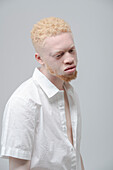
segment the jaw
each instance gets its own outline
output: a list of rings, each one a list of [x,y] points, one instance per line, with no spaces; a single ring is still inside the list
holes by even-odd
[[[69,82],[74,79],[77,78],[77,71],[75,71],[74,74],[66,75],[55,75],[58,77],[62,80],[68,82]]]
[[[70,81],[76,78],[77,77],[77,73],[76,69],[75,72],[73,74],[63,75],[58,74],[58,73],[49,66],[47,64],[47,69],[51,75],[52,74],[54,77],[54,78],[58,77],[59,78],[63,81],[69,82]]]

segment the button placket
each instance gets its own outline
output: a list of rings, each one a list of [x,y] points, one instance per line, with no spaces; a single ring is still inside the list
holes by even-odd
[[[76,147],[76,140],[77,138],[76,139],[77,125],[77,115],[76,106],[74,106],[74,105],[73,101],[74,103],[72,96],[71,97],[70,93],[68,93],[69,104],[70,108],[71,118],[72,132],[73,136],[73,145],[75,149]]]
[[[62,129],[64,133],[64,134],[67,138],[67,130],[66,121],[65,112],[65,108],[64,103],[65,105],[64,100],[64,92],[60,92],[59,97],[60,97],[58,101],[58,104],[60,112],[61,123]]]

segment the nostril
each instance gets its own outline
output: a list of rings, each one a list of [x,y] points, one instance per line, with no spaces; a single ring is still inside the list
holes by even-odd
[[[73,65],[74,61],[67,61],[66,63],[71,65],[72,63]]]

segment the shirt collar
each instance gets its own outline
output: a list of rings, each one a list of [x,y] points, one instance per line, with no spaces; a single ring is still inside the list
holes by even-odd
[[[35,81],[36,84],[40,85],[40,86],[46,94],[48,97],[49,98],[53,97],[56,93],[60,92],[64,92],[63,90],[59,90],[45,75],[39,70],[39,66],[38,68],[36,67],[34,71],[33,76],[32,76],[34,81]],[[73,89],[72,85],[67,82],[65,82],[64,85],[64,87],[69,94],[72,94],[73,93]]]

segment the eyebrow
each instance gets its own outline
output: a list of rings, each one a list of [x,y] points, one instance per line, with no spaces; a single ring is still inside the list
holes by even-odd
[[[48,55],[53,56],[58,53],[60,53],[65,51],[67,50],[64,50],[60,49],[62,50],[58,49],[60,50],[55,50],[55,51],[50,53],[50,54]],[[73,43],[69,48],[68,50],[76,47],[75,46]]]

